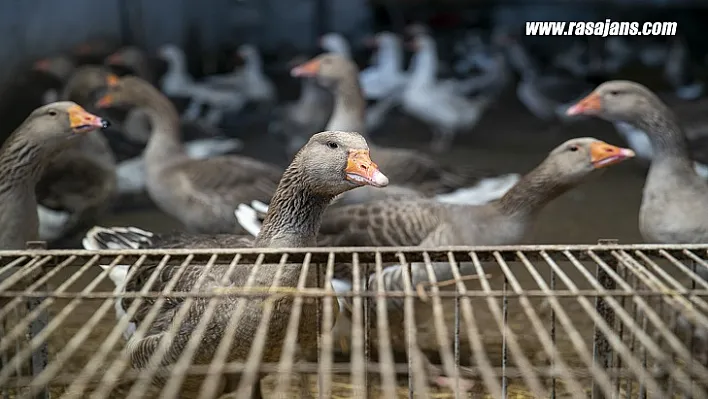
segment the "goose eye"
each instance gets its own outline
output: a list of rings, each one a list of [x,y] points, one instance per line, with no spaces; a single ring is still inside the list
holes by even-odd
[[[338,148],[338,144],[334,142],[329,142],[328,141],[327,146],[333,149],[337,149]]]
[[[57,112],[53,110],[52,110],[47,113],[51,116],[56,116],[57,114]]]
[[[619,91],[615,90],[613,90],[608,93],[612,96],[616,96],[619,95]]]
[[[569,146],[569,151],[574,152],[578,151],[579,148],[576,146],[571,146],[570,148]]]

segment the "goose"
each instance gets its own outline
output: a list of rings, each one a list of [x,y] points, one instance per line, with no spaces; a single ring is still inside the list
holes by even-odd
[[[246,157],[231,155],[201,159],[189,158],[180,139],[180,120],[174,105],[154,87],[140,78],[129,76],[108,82],[109,90],[97,103],[98,107],[134,106],[143,109],[149,115],[152,133],[145,152],[146,187],[150,197],[158,207],[184,224],[189,231],[208,233],[231,233],[239,231],[238,225],[233,219],[233,211],[239,203],[256,199],[267,202],[274,192],[281,173],[280,168]]]
[[[263,70],[263,62],[260,54],[257,48],[251,44],[244,44],[239,47],[237,51],[239,56],[246,62],[243,66],[234,70],[231,74],[223,75],[213,75],[205,78],[205,83],[232,86],[243,93],[249,101],[261,104],[274,104],[277,100],[277,95],[275,87],[271,80],[266,76]]]
[[[228,248],[248,246],[266,248],[314,247],[321,217],[329,202],[337,195],[363,185],[382,187],[388,185],[388,179],[370,159],[367,143],[359,134],[348,132],[322,132],[314,135],[295,157],[284,173],[272,202],[261,233],[252,241],[233,235],[197,236],[181,233],[169,236],[160,236],[134,228],[113,228],[97,227],[88,233],[84,240],[84,247],[93,250],[116,248],[156,247],[161,248]],[[217,265],[210,269],[196,265],[183,271],[173,291],[209,291],[223,287],[260,286],[267,287],[274,283],[278,265],[267,264],[252,268],[239,268],[225,280],[226,265]],[[196,363],[208,362],[215,353],[228,325],[240,306],[246,306],[238,325],[257,327],[265,311],[267,299],[241,299],[233,298],[220,303],[214,317],[209,321],[209,339],[201,339],[194,359]],[[165,306],[157,319],[148,328],[147,338],[131,334],[128,346],[132,366],[137,369],[147,367],[159,341],[158,337],[171,327],[180,308],[179,300]],[[286,299],[279,301],[271,322],[262,362],[276,361],[280,358],[293,301]],[[318,316],[323,310],[305,303],[298,336],[298,344],[305,355],[317,354]],[[118,291],[138,292],[155,267],[147,267],[130,270],[125,266],[116,266],[111,272]],[[175,337],[164,363],[173,364],[178,360],[201,316],[201,311],[188,317],[181,326],[182,333]],[[246,360],[255,338],[250,329],[238,330],[228,355],[228,360]],[[299,287],[301,266],[287,265],[277,281],[280,287]],[[154,291],[160,290],[180,270],[180,266],[168,266],[161,271],[158,286],[148,287]],[[151,301],[147,301],[131,320],[138,328]],[[307,286],[316,286],[316,269],[312,268],[307,278]],[[256,382],[250,397],[261,398],[260,384]],[[205,309],[207,300],[197,299],[195,309]],[[223,393],[226,383],[222,381],[215,394]],[[130,306],[130,300],[126,298],[116,307]],[[248,393],[239,390],[238,395],[245,397]],[[212,283],[201,285],[204,278]],[[232,388],[239,383],[230,380]]]
[[[377,47],[376,54],[376,63],[359,72],[359,79],[365,97],[370,100],[381,100],[387,97],[393,93],[401,90],[407,81],[407,75],[403,68],[403,52],[401,40],[398,36],[390,32],[379,32],[374,39]]]
[[[635,156],[631,150],[613,146],[593,138],[586,137],[568,140],[555,148],[541,164],[525,176],[499,200],[479,206],[442,204],[429,200],[385,201],[329,209],[324,216],[317,244],[324,246],[419,246],[426,249],[444,246],[469,245],[475,246],[494,245],[517,245],[522,243],[541,211],[550,201],[583,182],[600,170]],[[430,305],[418,302],[415,309],[417,332],[428,337],[419,339],[426,350],[438,351],[437,338],[431,338],[432,315]],[[388,265],[383,271],[383,290],[388,291],[403,291],[403,265]],[[352,290],[351,268],[335,264],[336,292],[341,294]],[[403,325],[403,300],[399,298],[387,298],[387,313],[392,326]],[[413,263],[410,270],[413,287],[429,282],[425,263]],[[454,279],[450,265],[445,262],[433,262],[436,282]],[[340,297],[340,317],[337,327],[346,325],[352,306],[348,298]],[[454,389],[459,381],[431,373],[436,384]],[[475,274],[473,264],[464,261],[460,266],[462,275]],[[377,292],[378,284],[374,275],[365,277],[368,281],[368,291]],[[335,329],[335,342],[345,340],[348,333],[345,328]],[[443,312],[450,321],[455,310],[446,305]],[[464,380],[459,382],[460,386],[469,388],[472,384]],[[395,327],[391,331],[403,331]],[[425,347],[428,341],[433,346]]]
[[[403,111],[432,126],[434,133],[434,138],[431,144],[431,149],[438,153],[449,149],[457,131],[470,128],[477,124],[491,101],[487,95],[481,95],[474,99],[468,99],[459,95],[448,86],[437,85],[435,76],[430,74],[430,66],[437,62],[434,39],[424,34],[418,34],[414,40],[417,51],[412,62],[412,69],[408,83],[405,88],[402,97],[402,107]]]
[[[644,86],[630,81],[609,81],[597,87],[592,93],[568,110],[569,115],[581,114],[596,116],[611,122],[624,122],[645,132],[651,143],[653,155],[645,186],[640,212],[640,232],[645,241],[652,242],[677,244],[682,243],[703,243],[708,241],[708,208],[702,205],[708,197],[708,183],[696,173],[689,155],[687,139],[675,115],[657,96]]]
[[[483,205],[444,204],[431,199],[403,201],[381,201],[330,209],[323,220],[318,241],[321,245],[344,246],[426,246],[455,245],[498,245],[515,244],[520,241],[545,205],[552,200],[583,182],[597,171],[635,156],[633,150],[616,147],[593,138],[579,138],[569,140],[556,147],[540,165],[526,175],[499,199]],[[416,228],[410,229],[413,224]]]
[[[238,111],[246,104],[246,97],[242,94],[233,90],[226,89],[205,83],[198,83],[189,75],[186,69],[186,57],[183,51],[175,45],[167,44],[160,48],[158,54],[168,65],[168,70],[162,78],[160,84],[161,89],[166,95],[176,97],[185,97],[190,99],[190,104],[184,115],[185,119],[192,121],[198,119],[203,105],[207,105],[210,109],[204,119],[208,124],[215,125],[219,123],[225,111]]]
[[[3,166],[3,173],[0,179],[0,195],[3,199],[0,203],[0,223],[3,227],[0,233],[0,249],[7,250],[24,250],[28,241],[35,241],[39,239],[39,221],[35,188],[54,158],[72,146],[76,139],[88,133],[108,127],[108,122],[95,115],[90,114],[77,104],[69,101],[63,101],[48,104],[37,109],[29,115],[25,121],[5,142],[0,150],[0,162]]]
[[[119,162],[117,169],[118,183],[118,191],[124,197],[120,200],[122,205],[128,202],[130,198],[141,195],[145,189],[145,161],[142,153],[150,137],[151,129],[148,114],[139,108],[133,108],[128,111],[120,125],[121,134],[110,136],[112,148],[116,151]],[[197,121],[181,120],[180,126],[186,154],[191,158],[203,159],[235,152],[243,148],[243,142],[237,138],[225,137],[219,128]],[[155,83],[154,72],[147,54],[135,46],[129,46],[123,48],[106,58],[105,64],[130,70],[135,75],[150,83]]]
[[[708,182],[697,173],[690,157],[687,139],[675,114],[651,91],[641,84],[630,81],[617,80],[602,83],[589,95],[567,111],[572,114],[582,114],[597,117],[610,122],[624,122],[644,132],[652,143],[653,155],[643,191],[639,214],[639,230],[645,242],[669,244],[691,244],[708,242]],[[683,335],[690,335],[687,341],[693,343],[689,347],[695,357],[701,359],[704,367],[708,366],[706,361],[708,342],[706,329],[681,315],[676,320],[677,329]],[[695,280],[704,286],[708,280],[708,268],[696,263],[696,274],[704,281]],[[665,374],[670,372],[660,365],[658,373]]]
[[[36,193],[39,204],[37,208],[40,230],[40,238],[45,241],[53,242],[65,236],[73,230],[93,222],[107,210],[117,191],[116,172],[116,161],[108,142],[101,132],[76,138],[61,154],[53,158],[37,185]],[[91,108],[95,92],[104,86],[108,73],[103,68],[95,66],[84,66],[78,68],[70,77],[61,94],[61,99]]]

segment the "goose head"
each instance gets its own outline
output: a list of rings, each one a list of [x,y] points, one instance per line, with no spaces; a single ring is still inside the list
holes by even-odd
[[[654,115],[657,109],[665,109],[666,107],[656,95],[643,85],[630,81],[616,80],[606,82],[600,85],[591,93],[573,106],[568,109],[566,113],[571,116],[576,115],[587,115],[596,116],[611,122],[627,122],[634,125],[638,122]]]
[[[146,55],[142,50],[134,46],[127,46],[112,54],[106,58],[105,63],[106,65],[125,66],[136,70],[142,63],[146,62]]]
[[[596,171],[634,157],[635,153],[630,149],[617,147],[591,137],[570,139],[552,150],[540,167],[561,186],[573,186],[578,184]]]
[[[67,82],[63,90],[62,97],[69,100],[82,104],[92,104],[98,93],[105,89],[109,76],[117,77],[113,75],[104,67],[93,65],[86,65],[77,69],[71,76]]]
[[[295,77],[307,77],[316,78],[319,84],[332,88],[347,79],[358,76],[358,70],[356,65],[348,58],[340,54],[332,53],[326,53],[320,55],[305,63],[296,67],[291,70],[291,75]]]
[[[182,67],[186,65],[186,57],[182,49],[175,45],[171,44],[167,44],[162,46],[158,49],[158,56],[165,61],[166,61],[171,68]]]
[[[312,193],[323,195],[335,196],[354,188],[366,185],[377,187],[384,187],[388,185],[389,180],[378,168],[369,155],[369,148],[367,142],[360,134],[353,132],[331,131],[325,131],[312,136],[294,158],[293,165],[297,168],[306,172],[305,183]]]
[[[161,93],[145,80],[134,76],[127,76],[119,78],[114,75],[109,75],[106,80],[107,89],[104,95],[96,102],[96,106],[100,108],[120,108],[134,106],[139,107],[143,107],[151,105],[156,94],[162,97]]]
[[[45,144],[56,145],[66,142],[71,139],[78,137],[84,134],[109,127],[108,121],[90,113],[76,103],[68,101],[62,101],[48,104],[33,111],[28,117],[23,124],[29,133],[27,138],[32,142]]]

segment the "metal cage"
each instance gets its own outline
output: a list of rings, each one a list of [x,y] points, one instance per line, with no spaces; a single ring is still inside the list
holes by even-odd
[[[240,383],[228,397],[242,397],[262,375],[264,397],[397,397],[450,398],[466,397],[517,398],[631,398],[708,397],[708,284],[700,275],[708,275],[707,245],[673,246],[600,244],[589,246],[454,247],[425,250],[418,248],[357,248],[111,251],[102,252],[37,250],[0,252],[0,397],[103,398],[107,397],[216,398],[216,381],[227,373],[241,373]],[[163,302],[175,298],[211,298],[201,321],[213,316],[216,301],[248,296],[289,298],[293,301],[279,363],[261,363],[269,317],[277,310],[275,301],[264,301],[262,323],[258,326],[248,358],[230,362],[222,350],[207,364],[191,364],[195,345],[188,345],[174,365],[133,370],[126,354],[123,333],[141,301],[154,301],[144,320],[157,315]],[[117,293],[107,276],[116,265],[167,267],[228,265],[228,271],[247,266],[254,274],[263,263],[284,265],[301,264],[302,273],[315,267],[322,274],[324,288],[304,288],[304,277],[297,288],[232,287],[216,290],[171,291],[171,281],[162,292]],[[299,359],[295,343],[304,304],[323,303],[316,359]],[[332,306],[337,300],[330,284],[336,266],[351,267],[353,286],[350,292],[338,294],[346,304],[336,316]],[[384,281],[389,265],[401,265],[397,289],[386,289]],[[116,319],[115,298],[135,298],[122,318]],[[232,314],[219,350],[232,338],[240,315]],[[202,376],[199,385],[189,392],[183,382],[189,376]],[[178,312],[168,335],[175,335],[185,312]],[[198,342],[207,325],[199,323],[190,342]],[[453,278],[440,282],[436,272],[445,267]],[[335,319],[346,316],[349,323],[334,332]],[[157,388],[151,383],[158,373],[168,381]],[[435,383],[445,376],[452,387],[440,388]],[[145,334],[145,327],[139,325],[135,335]],[[468,383],[469,390],[456,389]]]

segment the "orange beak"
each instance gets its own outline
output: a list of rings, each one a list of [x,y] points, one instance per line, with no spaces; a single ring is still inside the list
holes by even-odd
[[[591,159],[593,166],[597,169],[612,165],[618,163],[635,156],[635,152],[630,149],[622,148],[611,145],[601,141],[597,141],[590,144]]]
[[[345,170],[347,180],[355,183],[359,185],[370,185],[374,187],[384,187],[388,185],[389,179],[379,170],[377,165],[370,159],[369,150],[350,150],[348,155],[347,166]]]
[[[599,113],[602,109],[602,103],[601,99],[599,95],[593,92],[573,106],[569,108],[565,113],[570,116],[581,115],[591,115]]]
[[[304,64],[297,66],[291,70],[291,76],[296,77],[313,77],[317,75],[320,69],[320,60],[314,59]]]
[[[119,82],[119,78],[117,75],[113,74],[108,74],[106,81],[107,86],[113,88],[118,86]]]
[[[108,121],[101,118],[88,112],[79,105],[73,105],[68,110],[70,125],[74,133],[87,133],[92,131],[109,127]]]
[[[99,108],[109,108],[113,105],[114,101],[112,94],[108,93],[110,94],[106,94],[97,101],[96,106]]]
[[[42,71],[48,71],[50,68],[50,61],[47,59],[42,59],[37,61],[36,61],[33,66],[34,71],[35,70]]]

